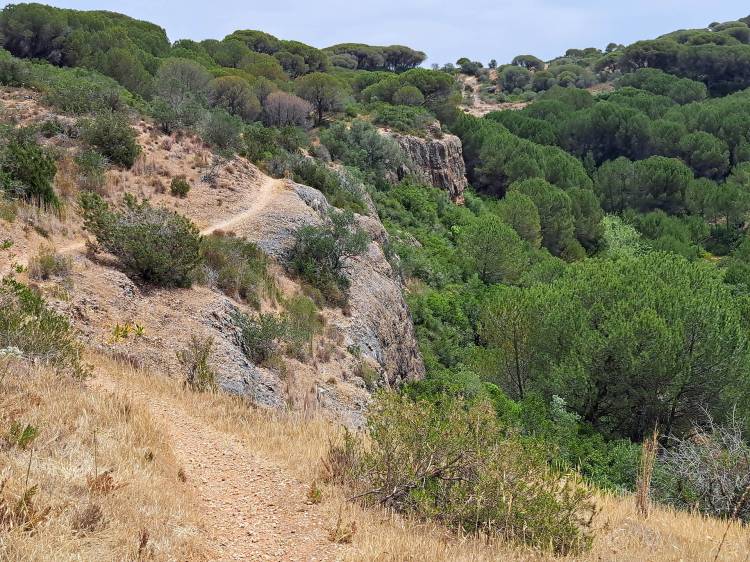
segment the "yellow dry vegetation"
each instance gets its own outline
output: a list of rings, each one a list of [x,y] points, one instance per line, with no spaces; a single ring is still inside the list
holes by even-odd
[[[179,467],[161,428],[155,426],[145,406],[120,393],[93,392],[81,382],[60,376],[43,369],[26,366],[0,357],[0,482],[4,484],[0,493],[0,561],[79,560],[116,561],[145,559],[166,560],[199,560],[207,558],[199,527],[198,511],[191,493],[178,477]],[[20,444],[13,436],[29,427],[36,429],[36,437]]]
[[[130,366],[99,355],[90,357],[97,379],[84,385],[62,380],[34,369],[19,376],[5,376],[0,383],[0,427],[6,428],[11,419],[29,420],[40,427],[29,482],[40,486],[35,501],[52,509],[32,533],[18,529],[0,534],[0,550],[9,560],[50,559],[138,560],[139,536],[144,528],[149,535],[146,555],[153,559],[201,560],[210,551],[200,532],[200,507],[178,475],[180,467],[158,427],[154,427],[143,396],[159,397],[215,430],[239,439],[251,453],[273,460],[311,486],[318,486],[331,537],[342,537],[338,556],[344,560],[435,561],[552,560],[545,554],[496,541],[456,536],[435,524],[416,521],[377,509],[365,509],[347,502],[343,491],[322,483],[324,472],[323,460],[331,444],[342,436],[337,423],[314,413],[273,412],[252,407],[243,399],[220,393],[194,393],[177,381],[136,370]],[[640,517],[633,497],[598,495],[597,537],[592,550],[578,560],[712,561],[726,532],[718,561],[750,561],[750,531],[744,526],[654,505],[647,519]],[[29,452],[6,447],[0,453],[0,463],[9,482],[3,494],[17,499],[21,493]],[[90,479],[94,472],[93,449],[94,429],[97,436],[98,472],[110,470],[115,489],[103,494],[91,490]],[[101,526],[76,532],[82,513],[94,503],[103,511]]]

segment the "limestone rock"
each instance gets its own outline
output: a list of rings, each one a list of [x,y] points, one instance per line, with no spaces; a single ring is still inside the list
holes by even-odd
[[[463,201],[463,193],[468,185],[461,141],[457,136],[440,132],[438,128],[433,130],[427,138],[393,132],[386,132],[395,140],[410,159],[414,166],[413,170],[424,177],[427,182],[436,187],[446,190],[453,201],[459,203]]]

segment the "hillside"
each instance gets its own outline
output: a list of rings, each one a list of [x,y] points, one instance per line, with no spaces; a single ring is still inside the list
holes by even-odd
[[[750,31],[747,18],[604,49],[572,49],[549,62],[524,54],[503,65],[459,59],[456,64],[421,69],[426,54],[408,47],[342,43],[322,50],[255,30],[238,30],[221,40],[170,40],[159,26],[120,15],[18,3],[0,12],[0,388],[0,558],[12,560],[122,559],[437,560],[744,560],[750,545],[750,409],[750,326],[748,313],[750,148]]]

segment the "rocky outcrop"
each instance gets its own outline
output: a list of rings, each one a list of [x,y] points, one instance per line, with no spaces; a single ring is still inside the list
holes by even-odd
[[[466,174],[461,141],[457,136],[443,133],[437,127],[432,130],[427,138],[391,132],[386,133],[395,139],[414,165],[413,171],[423,176],[426,181],[432,185],[446,190],[453,201],[459,203],[463,201],[463,193],[467,186]]]
[[[329,320],[343,336],[346,348],[357,349],[379,367],[383,381],[393,386],[408,380],[416,380],[424,377],[424,366],[419,352],[410,313],[403,297],[401,281],[386,258],[382,249],[387,240],[387,234],[380,221],[373,217],[357,216],[358,225],[369,233],[371,241],[366,252],[349,262],[347,272],[350,282],[350,292],[347,314],[332,311]],[[289,181],[285,190],[277,196],[273,206],[254,219],[253,224],[242,233],[260,246],[265,252],[283,262],[294,241],[294,233],[302,224],[321,224],[330,207],[322,193],[315,189]]]

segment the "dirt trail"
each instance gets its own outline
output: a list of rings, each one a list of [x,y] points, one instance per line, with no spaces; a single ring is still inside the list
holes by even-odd
[[[159,426],[167,432],[176,457],[184,469],[188,483],[194,487],[204,516],[205,532],[215,556],[211,560],[255,560],[320,561],[337,560],[343,547],[328,541],[327,527],[331,522],[326,519],[320,506],[306,504],[308,485],[297,480],[286,468],[252,453],[235,437],[216,430],[184,411],[177,402],[162,396],[149,396],[123,382],[101,374],[87,383],[94,389],[113,392],[124,392],[129,396],[144,403]]]
[[[260,191],[256,193],[255,198],[250,208],[238,214],[229,217],[217,223],[211,225],[200,231],[202,235],[207,235],[212,233],[217,230],[225,230],[237,225],[253,217],[265,209],[274,197],[278,190],[283,184],[284,180],[278,180],[265,175],[260,186]]]
[[[229,216],[218,222],[208,225],[200,231],[200,235],[209,235],[218,230],[228,230],[252,218],[264,210],[271,202],[279,191],[283,188],[284,180],[276,179],[268,176],[264,176],[258,190],[253,192],[253,198],[250,207],[239,213]],[[86,241],[76,241],[60,247],[56,247],[56,252],[63,255],[74,254],[84,250],[86,246]],[[24,266],[28,266],[29,255],[16,260],[17,263]]]

